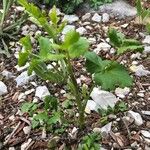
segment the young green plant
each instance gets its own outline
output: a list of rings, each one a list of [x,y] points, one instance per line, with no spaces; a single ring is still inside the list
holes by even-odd
[[[71,30],[65,35],[62,41],[61,34],[66,24],[65,22],[61,22],[59,17],[57,15],[56,7],[53,7],[49,15],[49,19],[44,12],[40,11],[40,9],[29,3],[25,0],[19,0],[19,3],[24,6],[29,15],[33,17],[35,22],[42,27],[48,33],[48,37],[38,36],[39,45],[39,49],[34,52],[32,46],[30,36],[27,36],[21,39],[20,42],[22,45],[24,50],[19,53],[19,57],[18,62],[19,66],[24,66],[28,61],[29,63],[28,73],[32,74],[33,71],[40,77],[45,80],[48,80],[53,83],[62,84],[68,85],[68,91],[73,95],[77,108],[79,114],[78,121],[79,127],[83,128],[85,124],[85,115],[84,115],[86,104],[89,98],[90,92],[92,89],[88,88],[84,85],[78,86],[72,63],[74,59],[85,58],[86,60],[86,65],[87,71],[93,75],[93,84],[99,85],[102,89],[109,90],[114,90],[117,86],[122,87],[132,86],[132,79],[129,75],[124,66],[121,65],[117,62],[113,60],[104,60],[97,55],[96,53],[88,51],[89,47],[89,44],[86,38],[80,36],[80,34],[74,30]],[[52,68],[48,70],[48,64],[52,64],[52,62],[56,62],[58,66],[52,66]],[[121,50],[119,53],[125,52]],[[50,17],[50,23],[48,22]]]

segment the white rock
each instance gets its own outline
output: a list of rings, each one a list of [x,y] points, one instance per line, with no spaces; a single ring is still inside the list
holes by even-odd
[[[30,137],[27,142],[24,142],[21,146],[21,150],[26,150],[26,149],[31,142],[32,140]]]
[[[138,94],[137,92],[137,96],[142,97],[146,96],[144,94],[144,93],[139,92]]]
[[[130,88],[126,87],[125,88],[121,89],[123,88],[116,88],[115,93],[118,97],[123,98],[125,98],[126,95],[129,94],[130,90]]]
[[[24,133],[26,134],[30,134],[31,130],[31,126],[27,126],[23,128]]]
[[[101,128],[94,128],[93,131],[95,133],[100,133],[101,132]]]
[[[145,115],[149,115],[150,117],[150,111],[140,111]]]
[[[131,55],[131,59],[141,59],[141,53],[137,52],[139,53],[133,54]]]
[[[117,17],[120,19],[122,19],[126,17],[129,17],[134,16],[138,13],[137,12],[135,7],[133,7],[125,1],[121,0],[117,0],[111,3],[102,5],[99,7],[99,11],[102,13],[103,13],[107,12],[109,15]]]
[[[133,72],[135,72],[135,75],[141,77],[142,76],[146,76],[150,74],[150,71],[146,70],[144,66],[143,65],[139,65],[139,66],[134,65],[130,67],[130,70]]]
[[[25,71],[21,73],[15,80],[17,82],[17,86],[22,86],[26,84],[30,81],[34,79],[35,78],[35,74],[34,73],[31,75],[29,77],[27,71]]]
[[[79,20],[79,17],[75,15],[65,15],[63,19],[63,22],[65,19],[68,23],[72,23],[75,22]]]
[[[28,68],[29,67],[29,63],[26,63],[26,65],[22,67],[20,67],[17,65],[14,67],[18,70],[16,71],[22,71]]]
[[[43,128],[41,137],[42,139],[46,139],[46,134],[47,136],[46,131],[46,130],[47,129]]]
[[[25,8],[20,6],[17,6],[15,7],[18,12],[20,11],[21,12],[25,10]]]
[[[10,72],[6,70],[3,70],[1,74],[2,74],[2,76],[6,77],[6,79],[14,78],[15,76]]]
[[[27,91],[25,91],[25,95],[28,95],[34,92],[35,90],[36,89],[31,89]]]
[[[150,44],[150,35],[147,35],[143,41],[141,41],[145,44]]]
[[[82,16],[82,20],[84,21],[85,20],[90,19],[91,15],[91,13],[86,13],[86,14]]]
[[[65,34],[71,30],[75,30],[75,26],[73,25],[66,25],[63,30],[62,33],[62,34],[66,35]]]
[[[143,120],[140,114],[136,112],[134,112],[130,110],[129,112],[128,110],[128,116],[134,119],[135,123],[137,126],[141,126],[143,124]]]
[[[130,24],[127,23],[122,25],[120,26],[124,28],[125,28]]]
[[[147,54],[149,54],[150,52],[150,46],[146,46],[145,45],[144,50],[143,52]]]
[[[30,28],[29,25],[26,25],[22,27],[22,31],[26,31]]]
[[[80,27],[77,29],[75,30],[80,33],[80,35],[86,34],[87,31],[86,30],[84,27]]]
[[[148,138],[150,138],[150,132],[145,130],[141,130],[141,134],[145,137]]]
[[[89,114],[92,112],[90,111],[97,111],[99,107],[99,106],[96,102],[92,100],[88,100],[86,105],[85,112]]]
[[[15,148],[13,147],[9,147],[9,150],[15,150]]]
[[[110,16],[109,18],[109,14],[105,13],[103,13],[102,16],[102,22],[106,23],[109,22]]]
[[[38,29],[36,25],[32,24],[30,26],[30,30],[35,31]]]
[[[25,93],[20,93],[18,97],[18,100],[21,101],[26,99],[26,97]]]
[[[97,13],[96,12],[92,18],[92,21],[99,23],[102,21],[102,17]]]
[[[49,96],[50,94],[47,87],[45,86],[38,86],[36,89],[35,96],[41,99],[42,100],[46,97],[44,96]]]
[[[88,38],[89,43],[93,44],[96,43],[96,39],[94,38]]]
[[[101,131],[102,136],[107,136],[111,130],[112,122],[111,122],[107,124],[100,129]]]
[[[0,96],[8,93],[7,88],[7,87],[1,80],[0,82]]]
[[[93,87],[93,90],[90,95],[93,100],[98,104],[100,108],[107,109],[108,105],[109,106],[113,108],[118,100],[115,95],[114,95],[111,93],[107,91],[100,90],[100,89],[95,87],[94,89]]]
[[[111,47],[108,43],[102,42],[101,43],[97,45],[97,50],[98,48],[100,52],[102,50],[106,52],[110,50]]]

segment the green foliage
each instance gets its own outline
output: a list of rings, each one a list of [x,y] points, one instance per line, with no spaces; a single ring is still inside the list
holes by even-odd
[[[38,111],[39,107],[37,104],[29,102],[24,103],[21,108],[21,111],[25,113],[29,113],[30,116],[33,117],[32,122],[32,128],[35,128],[39,126],[44,126],[48,128],[49,127],[62,122],[61,120],[62,120],[63,113],[58,109],[59,107],[58,103],[56,98],[51,96],[47,96],[46,98],[45,96],[44,105],[44,110],[41,112]],[[51,113],[51,115],[49,115],[49,110]]]
[[[100,150],[100,144],[99,144],[101,140],[101,135],[98,133],[92,133],[90,134],[89,134],[83,137],[83,138],[80,144],[79,145],[78,150]]]
[[[136,0],[137,16],[138,14],[139,19],[141,22],[142,24],[146,18],[150,17],[150,9],[145,9],[142,5],[142,4],[141,0]]]
[[[111,0],[90,0],[91,6],[95,8],[95,9],[99,8],[97,7],[105,3],[111,3],[113,1]]]
[[[32,103],[27,102],[22,105],[21,110],[22,112],[26,112],[30,114],[28,115],[33,115],[33,114],[36,110],[38,106],[36,105],[38,104]]]
[[[32,4],[28,4],[27,0],[19,0],[19,3],[25,7],[30,16],[32,16],[37,24],[41,26],[49,35],[45,37],[41,36],[37,37],[39,44],[39,49],[35,52],[32,47],[31,41],[29,36],[24,37],[20,41],[23,47],[23,51],[20,52],[18,62],[19,66],[24,66],[28,61],[29,63],[28,73],[30,74],[34,71],[39,77],[50,82],[67,85],[68,89],[66,90],[71,93],[74,101],[76,104],[79,114],[78,123],[81,129],[83,128],[85,119],[84,112],[86,105],[88,98],[89,100],[90,91],[93,89],[87,89],[85,85],[79,86],[77,83],[76,77],[74,74],[74,70],[71,62],[75,59],[83,57],[86,58],[86,67],[89,72],[94,75],[94,80],[96,84],[107,90],[113,90],[116,86],[124,87],[132,85],[132,80],[125,68],[117,62],[112,60],[103,60],[97,55],[93,52],[88,52],[89,44],[86,38],[80,36],[79,33],[74,30],[69,31],[65,36],[63,41],[60,37],[62,32],[62,31],[66,24],[65,22],[61,22],[56,12],[56,8],[55,5],[47,18],[45,12],[43,12],[38,8]],[[51,97],[46,97],[44,104],[45,111],[43,112],[37,113],[33,120],[33,125],[34,127],[38,125],[41,120],[45,124],[54,124],[61,122],[61,112],[58,108],[58,102],[55,98]],[[115,46],[117,45],[119,53],[125,52],[126,50],[120,48],[124,47],[131,47],[130,45],[138,47],[142,46],[138,42],[134,40],[126,39],[122,34],[117,32],[113,30],[113,33],[109,32],[110,37],[111,41]],[[62,104],[64,108],[69,108],[71,104],[67,102]],[[54,110],[50,117],[48,113],[50,109]],[[51,64],[51,69],[48,69],[48,64]],[[56,63],[56,66],[52,65],[52,61]],[[115,35],[115,42],[113,43],[113,38]]]
[[[128,51],[138,51],[142,52],[144,49],[143,45],[138,41],[133,39],[129,39],[125,38],[125,36],[121,33],[114,29],[109,29],[108,34],[109,39],[110,37],[110,41],[114,47],[115,46],[117,49],[117,54],[121,54]]]
[[[96,84],[101,86],[103,89],[108,90],[113,90],[117,86],[124,87],[133,85],[132,84],[132,80],[125,68],[125,67],[114,61],[104,60],[103,60],[93,52],[88,52],[90,53],[86,53],[85,58],[86,56],[86,66],[88,71],[92,74],[94,74],[94,80]]]
[[[4,54],[8,56],[10,55],[9,51],[9,47],[6,45],[8,45],[7,41],[11,39],[12,40],[16,40],[16,36],[19,31],[21,24],[27,19],[27,15],[25,15],[23,14],[21,18],[18,19],[14,13],[14,17],[12,21],[11,19],[11,23],[7,23],[7,18],[9,14],[10,16],[10,11],[11,7],[13,4],[15,0],[2,0],[4,1],[0,0],[2,1],[2,11],[0,13],[0,53]]]

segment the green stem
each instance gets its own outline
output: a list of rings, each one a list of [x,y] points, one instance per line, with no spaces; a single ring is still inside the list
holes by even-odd
[[[74,84],[75,94],[74,92],[75,96],[75,100],[78,108],[79,114],[79,124],[80,128],[83,128],[84,126],[85,117],[84,116],[84,110],[82,106],[82,99],[80,94],[78,85],[76,79],[74,75],[73,69],[70,61],[70,57],[68,53],[67,57],[68,57],[67,61],[68,67],[68,72],[71,79],[73,86]]]

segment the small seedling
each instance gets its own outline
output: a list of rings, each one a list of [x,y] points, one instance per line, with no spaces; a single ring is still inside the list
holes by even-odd
[[[100,133],[92,133],[90,134],[89,134],[83,137],[83,138],[80,144],[79,145],[78,150],[100,150],[100,144],[99,144],[101,140],[101,136]]]
[[[39,45],[39,51],[33,52],[30,36],[26,36],[19,41],[22,45],[24,50],[19,53],[19,57],[18,62],[19,66],[24,66],[28,61],[29,63],[28,73],[32,74],[33,71],[40,77],[44,80],[47,80],[52,83],[62,84],[67,85],[67,91],[72,94],[73,99],[75,104],[76,104],[78,113],[79,113],[78,122],[79,127],[82,128],[85,126],[85,117],[84,113],[87,101],[89,100],[90,94],[93,86],[90,88],[84,85],[78,85],[74,71],[72,63],[73,60],[85,57],[86,61],[85,65],[87,70],[93,77],[93,85],[99,85],[102,89],[109,90],[114,90],[117,86],[124,88],[132,85],[132,79],[129,75],[125,67],[114,60],[104,60],[95,53],[88,51],[89,47],[89,43],[85,37],[81,37],[79,33],[74,30],[70,30],[64,37],[64,40],[61,40],[60,36],[66,24],[66,21],[61,22],[60,18],[57,14],[56,7],[54,6],[50,13],[48,18],[45,13],[38,8],[32,4],[29,3],[25,0],[19,0],[19,2],[34,19],[37,24],[45,30],[49,35],[45,37],[42,36],[38,37]],[[142,49],[143,48],[139,42],[134,40],[129,40],[125,38],[119,36],[115,30],[109,30],[110,39],[118,49],[119,54],[126,52],[128,50]],[[49,123],[59,122],[60,115],[57,111],[50,120],[46,116],[43,121]],[[46,68],[48,64],[52,64],[52,62],[56,62],[57,66],[50,69]],[[47,104],[49,104],[50,100],[47,100]],[[53,102],[54,106],[57,103]],[[35,118],[38,120],[39,116]]]

